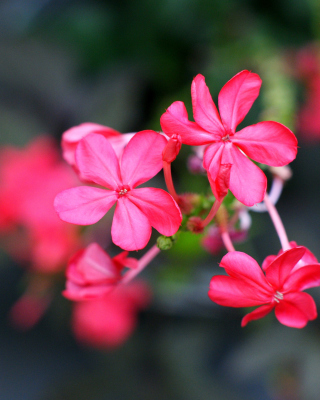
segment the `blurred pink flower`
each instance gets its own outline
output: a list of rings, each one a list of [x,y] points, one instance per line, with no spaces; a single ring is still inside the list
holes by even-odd
[[[218,255],[224,247],[224,245],[219,227],[215,226],[210,226],[208,230],[203,238],[201,242],[202,246],[204,247],[206,251],[213,255]],[[244,230],[240,229],[230,228],[228,232],[233,243],[240,243],[246,240],[248,235],[248,230]]]
[[[120,285],[113,291],[104,297],[92,300],[78,302],[74,303],[72,319],[72,329],[78,341],[84,344],[99,348],[114,348],[123,344],[130,336],[136,327],[138,315],[139,311],[147,307],[151,299],[151,293],[149,287],[143,282],[137,281],[129,285]]]
[[[3,147],[0,151],[0,233],[6,233],[3,242],[13,257],[22,257],[30,262],[32,268],[46,272],[53,272],[63,267],[68,258],[80,245],[80,237],[78,228],[61,221],[56,214],[53,207],[53,201],[56,194],[62,190],[73,186],[79,182],[70,167],[62,161],[54,141],[47,136],[41,136],[32,141],[26,148],[20,149],[9,146]]]
[[[57,195],[54,202],[54,206],[61,219],[74,224],[85,225],[93,224],[100,220],[111,208],[116,203],[111,232],[113,243],[126,250],[138,250],[145,247],[151,237],[151,227],[155,227],[162,235],[171,236],[179,229],[182,218],[180,210],[171,195],[161,189],[145,187],[136,189],[136,187],[154,177],[162,168],[162,154],[167,142],[163,136],[153,131],[144,131],[136,134],[126,147],[120,161],[116,155],[109,141],[99,134],[91,134],[82,139],[77,148],[76,153],[77,165],[82,176],[88,181],[103,186],[109,190],[93,187],[83,186],[65,190]]]
[[[220,305],[232,307],[248,307],[262,305],[242,318],[241,326],[245,326],[249,322],[264,317],[274,309],[277,319],[283,324],[290,327],[301,328],[305,326],[309,320],[314,320],[317,316],[316,306],[313,298],[308,294],[301,291],[320,285],[320,264],[310,264],[298,266],[307,251],[304,247],[296,247],[286,251],[274,258],[272,262],[265,266],[265,274],[254,259],[245,253],[235,251],[229,253],[222,258],[220,266],[226,269],[228,276],[217,275],[212,278],[210,284],[209,296],[211,300]]]
[[[219,114],[206,85],[204,76],[197,74],[192,83],[191,92],[194,118],[196,122],[190,122],[184,103],[177,101],[173,103],[161,117],[161,127],[166,135],[180,134],[183,143],[190,145],[207,145],[204,155],[204,167],[207,171],[213,193],[218,200],[224,197],[229,188],[239,201],[248,206],[252,206],[262,201],[266,190],[267,180],[264,174],[248,157],[258,162],[274,166],[282,166],[288,164],[296,157],[297,149],[297,140],[293,133],[286,127],[279,123],[271,121],[264,121],[244,128],[236,133],[236,128],[242,121],[258,96],[261,84],[261,79],[257,74],[244,70],[237,74],[224,85],[220,92],[218,99],[220,114]]]
[[[113,290],[121,278],[121,272],[124,267],[135,268],[139,265],[136,259],[127,257],[128,252],[123,252],[112,259],[97,243],[92,243],[85,249],[78,251],[69,261],[66,273],[67,279],[66,286],[66,290],[63,291],[63,295],[68,299],[77,301],[101,297]]]

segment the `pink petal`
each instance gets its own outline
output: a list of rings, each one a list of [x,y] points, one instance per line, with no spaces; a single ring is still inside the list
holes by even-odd
[[[79,142],[76,152],[76,162],[82,176],[86,181],[90,181],[114,190],[122,186],[119,163],[115,153],[110,143],[106,138],[99,134],[89,134]]]
[[[87,282],[94,284],[96,282],[107,281],[105,280],[116,282],[120,277],[119,272],[110,256],[103,250],[99,244],[95,243],[91,243],[85,250],[81,257],[79,259],[77,263],[77,268],[79,272],[83,275]]]
[[[114,283],[104,283],[99,285],[95,285],[81,286],[71,281],[66,281],[66,289],[62,292],[63,296],[69,299],[75,301],[87,300],[91,300],[97,298],[102,297],[109,293],[114,289],[115,285]]]
[[[123,183],[133,188],[150,179],[156,175],[162,168],[163,164],[162,157],[162,153],[167,143],[165,137],[154,131],[143,131],[135,134],[126,147],[123,153],[121,161],[121,172]]]
[[[267,179],[263,172],[239,150],[236,146],[232,146],[231,150],[233,161],[230,177],[230,190],[238,200],[247,206],[252,206],[262,201],[264,197],[267,185]]]
[[[264,305],[256,309],[248,314],[244,316],[241,322],[241,327],[245,327],[250,321],[256,320],[264,317],[271,312],[274,307],[274,304],[269,304],[271,305]]]
[[[255,284],[252,284],[246,280],[239,279],[235,277],[218,275],[211,278],[210,287],[208,294],[211,300],[219,305],[231,307],[248,307],[268,303],[272,300],[270,295],[266,295],[264,290],[259,290]]]
[[[208,88],[205,83],[205,79],[203,75],[199,74],[194,78],[192,83],[191,90],[192,101],[193,107],[193,113],[195,121],[199,125],[205,130],[215,135],[217,140],[224,136],[225,130],[220,119],[217,109],[213,101]]]
[[[317,312],[315,303],[313,299],[309,294],[302,292],[295,292],[293,293],[289,293],[285,295],[283,300],[275,306],[275,314],[280,323],[290,327],[298,328],[302,328],[306,325],[309,320],[314,320],[317,316]]]
[[[74,156],[76,148],[80,140],[84,137],[91,133],[97,133],[101,134],[106,137],[113,137],[121,135],[119,132],[109,127],[94,123],[83,123],[79,125],[71,128],[64,132],[62,136],[61,146],[63,151],[63,157],[69,164],[73,166],[75,164],[75,160]]]
[[[258,290],[265,291],[266,295],[273,295],[273,290],[267,281],[265,276],[262,271],[259,265],[252,257],[245,253],[237,251],[233,251],[226,254],[222,259],[219,266],[225,269],[229,276],[242,279],[250,282],[250,284],[257,286]]]
[[[237,126],[244,118],[250,109],[254,101],[255,101],[259,94],[260,87],[262,82],[260,78],[257,74],[244,70],[236,75],[225,84],[219,93],[218,100],[219,108],[221,119],[225,127],[229,129],[234,133]]]
[[[180,209],[170,194],[161,189],[153,188],[141,188],[130,191],[129,196],[130,201],[138,207],[148,219],[151,226],[155,228],[157,231],[166,236],[171,236],[176,233],[180,226],[182,219],[182,217]]]
[[[214,181],[216,180],[219,173],[221,162],[222,155],[225,147],[223,143],[221,142],[216,142],[218,143],[213,143],[208,146],[205,150],[203,158],[203,162],[204,168],[208,171],[210,175],[212,180]]]
[[[251,158],[256,161],[272,166],[282,166],[286,165],[295,159],[297,152],[297,140],[294,134],[285,126],[279,123],[271,121],[265,121],[257,124],[246,127],[235,134],[235,135],[229,139],[242,150]]]
[[[188,120],[188,116],[187,111],[183,102],[175,101],[160,118],[160,122],[163,132],[169,136],[175,134],[179,134],[182,139],[182,143],[190,145],[198,145],[207,144],[215,140],[215,135],[204,130],[197,124]]]
[[[151,235],[151,225],[146,216],[136,205],[132,203],[130,199],[126,197],[119,197],[113,220],[111,231],[112,241],[118,246],[125,250],[131,251],[143,249],[147,244]]]
[[[294,267],[299,261],[303,256],[305,252],[305,247],[295,247],[297,248],[290,249],[277,256],[273,262],[269,266],[266,271],[266,278],[275,289],[281,291],[283,285]]]
[[[278,256],[272,255],[266,257],[262,264],[262,268],[265,272],[267,269],[275,259]]]
[[[84,186],[81,186],[60,192],[56,197],[54,201],[54,207],[60,218],[64,221],[80,225],[90,225],[95,223],[101,219],[109,210],[117,200],[117,196],[115,192],[97,188]]]
[[[316,264],[314,265],[307,265],[296,270],[290,274],[288,278],[285,282],[283,286],[284,291],[301,291],[309,288],[314,287],[320,286],[320,264]]]
[[[205,152],[204,157],[204,166],[208,171],[208,178],[214,195],[218,201],[221,201],[227,194],[230,182],[230,177],[231,169],[233,162],[231,151],[232,143],[230,142],[220,142],[209,145]]]
[[[127,133],[121,134],[116,136],[108,137],[108,140],[112,146],[119,160],[120,159],[121,159],[124,149],[129,142],[136,133],[135,132],[133,133]]]

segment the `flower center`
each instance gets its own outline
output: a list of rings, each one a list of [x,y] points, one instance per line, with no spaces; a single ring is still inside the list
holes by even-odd
[[[278,291],[276,291],[276,293],[274,295],[274,302],[275,300],[278,304],[279,303],[281,299],[282,301],[284,296],[283,295],[283,294]]]
[[[125,186],[117,190],[118,198],[126,195],[130,190],[131,189],[127,186]]]
[[[228,141],[230,138],[229,134],[228,134],[222,138],[222,141]]]

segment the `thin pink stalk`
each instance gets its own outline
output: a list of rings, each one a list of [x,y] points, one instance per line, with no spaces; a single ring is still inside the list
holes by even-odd
[[[226,247],[227,251],[230,252],[235,251],[235,249],[232,242],[228,231],[224,231],[221,233],[221,237],[225,247]]]
[[[179,197],[175,190],[172,178],[171,169],[171,163],[169,163],[165,161],[163,161],[163,168],[165,181],[169,192],[176,202],[178,202],[179,198]]]
[[[221,201],[215,200],[215,201],[209,213],[206,218],[202,221],[201,226],[203,228],[207,226],[212,220],[215,216],[219,208],[222,203],[223,199]]]
[[[287,250],[291,248],[284,226],[276,208],[272,202],[271,202],[269,197],[267,193],[266,192],[264,199],[264,201],[273,223],[276,231],[279,237],[279,238],[283,251]]]
[[[122,284],[127,284],[139,274],[161,251],[157,246],[158,245],[155,245],[149,249],[140,259],[136,268],[132,269],[125,274],[122,279]]]

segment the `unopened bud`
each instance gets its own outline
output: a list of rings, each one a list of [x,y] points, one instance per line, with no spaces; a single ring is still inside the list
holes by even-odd
[[[174,241],[173,238],[165,236],[161,235],[163,236],[159,236],[157,240],[157,245],[160,250],[169,250],[172,246]]]
[[[179,153],[181,148],[182,141],[180,135],[176,134],[173,134],[168,141],[168,142],[162,154],[163,161],[170,163],[174,161]]]

